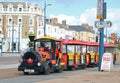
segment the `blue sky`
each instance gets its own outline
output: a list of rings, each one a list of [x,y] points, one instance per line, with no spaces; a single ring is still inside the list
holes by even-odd
[[[65,19],[67,20],[67,24],[71,24],[69,25],[74,24],[72,25],[76,24],[74,25],[78,24],[77,25],[84,23],[88,23],[93,26],[94,26],[94,22],[98,19],[96,19],[97,7],[97,0],[47,0],[47,3],[51,3],[52,5],[51,7],[47,7],[47,17],[57,17],[60,21]],[[120,31],[120,14],[119,16],[120,10],[120,4],[119,6],[120,0],[104,0],[104,2],[107,2],[107,19],[105,20],[112,21],[112,25],[113,23],[112,27],[109,27],[108,30],[108,34],[115,32],[119,33]],[[42,0],[41,0],[42,2],[44,1]],[[71,21],[72,20],[74,21]]]
[[[48,4],[49,3],[53,5],[49,7],[47,7],[47,16],[49,16],[51,14],[57,15],[62,14],[73,16],[78,17],[76,18],[80,17],[81,13],[85,11],[86,9],[95,8],[97,7],[97,0],[46,0]],[[103,1],[107,2],[107,7],[110,8],[120,8],[120,6],[117,4],[120,3],[120,0],[105,0]],[[40,3],[41,3],[42,7],[43,5],[44,0],[35,0]],[[27,0],[29,1],[31,0]]]

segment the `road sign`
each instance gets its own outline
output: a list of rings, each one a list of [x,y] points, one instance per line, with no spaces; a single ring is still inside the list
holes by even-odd
[[[110,21],[104,21],[104,27],[111,27],[112,26],[112,22]]]
[[[98,0],[97,7],[97,17],[95,18],[100,19],[104,16],[102,16],[102,11],[103,7],[102,0]]]
[[[112,26],[112,22],[110,21],[95,21],[95,27],[98,28],[103,28],[106,27],[104,28],[111,27]]]

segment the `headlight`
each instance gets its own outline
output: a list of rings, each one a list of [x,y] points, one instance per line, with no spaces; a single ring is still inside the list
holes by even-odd
[[[38,61],[37,66],[41,66],[41,63],[39,62]]]

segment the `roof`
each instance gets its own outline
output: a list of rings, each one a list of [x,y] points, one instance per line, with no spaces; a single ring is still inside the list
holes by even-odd
[[[77,31],[81,32],[79,31],[84,31],[88,32],[95,33],[95,31],[84,27],[79,25],[70,25],[69,28],[73,30]]]
[[[66,39],[62,39],[63,43],[63,44],[72,45],[87,45],[87,42],[86,41],[78,40],[74,40],[68,39],[70,40]]]
[[[18,4],[22,4],[24,8],[25,6],[26,8],[26,2],[21,2],[23,1],[19,2],[21,1],[17,2],[16,1],[12,2],[0,2],[4,7],[6,6],[7,8],[8,4],[11,4],[15,6],[18,6]],[[33,3],[27,2],[28,7],[29,5],[33,5],[39,7],[38,5]]]
[[[47,36],[43,36],[39,38],[36,40],[43,39],[47,39],[52,40],[56,40],[56,38],[55,37]]]
[[[57,26],[62,29],[62,28],[68,30],[72,30],[68,28],[67,29],[67,25],[65,25],[58,23],[54,24],[56,23],[46,23],[54,26]]]
[[[104,44],[104,47],[108,48],[107,47],[109,48],[110,47],[116,47],[116,45],[114,44]]]
[[[48,40],[46,41],[52,41],[50,40],[60,42],[62,41],[55,38],[56,37],[48,36],[41,36],[41,37],[35,40],[35,41],[39,41],[44,40],[42,41],[46,40],[44,41]]]

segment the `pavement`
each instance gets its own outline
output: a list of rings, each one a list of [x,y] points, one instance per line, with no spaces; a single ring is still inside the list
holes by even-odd
[[[17,68],[19,64],[20,56],[20,54],[18,53],[2,53],[2,56],[0,56],[0,69],[6,69]]]
[[[13,57],[18,56],[19,58],[20,54],[21,53],[2,53],[1,55],[0,53],[0,57]]]

